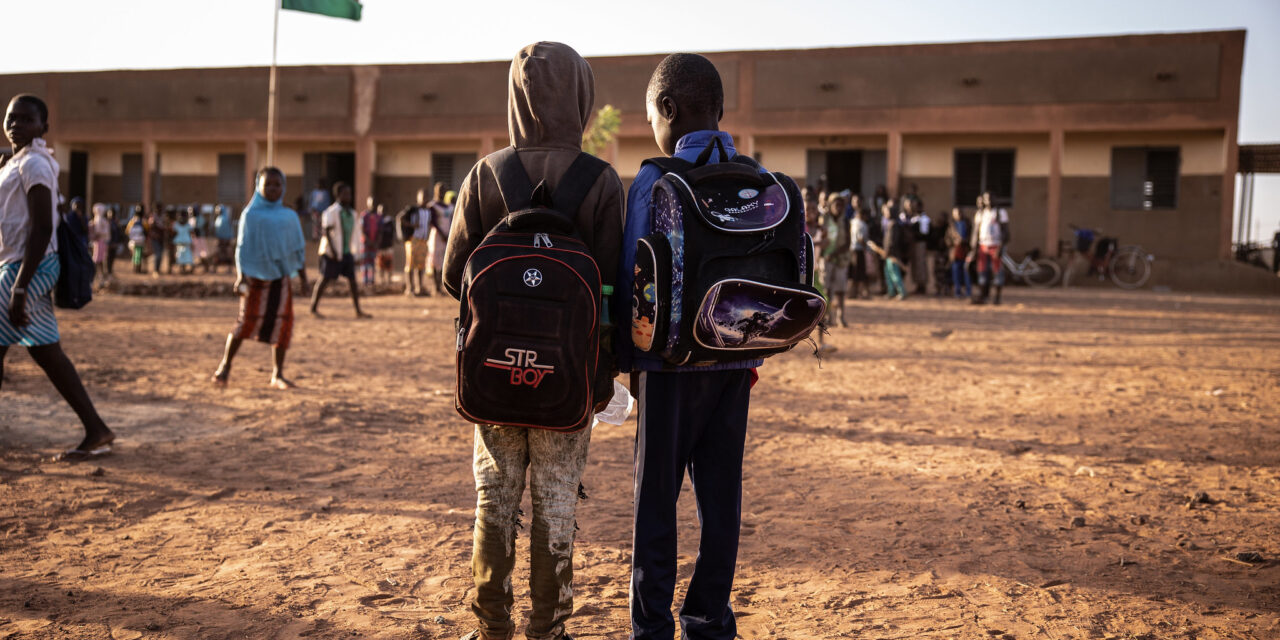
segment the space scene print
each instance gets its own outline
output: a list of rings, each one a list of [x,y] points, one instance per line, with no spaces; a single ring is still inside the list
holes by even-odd
[[[718,283],[709,290],[697,314],[694,337],[702,346],[715,349],[745,349],[768,348],[791,344],[810,333],[826,308],[822,299],[797,290],[744,280],[726,280]]]
[[[683,219],[683,211],[679,198],[669,187],[667,183],[660,181],[653,194],[654,215],[652,224],[655,231],[666,236],[670,253],[670,265],[669,326],[676,327],[682,326],[683,308],[685,261]],[[676,348],[679,338],[678,331],[670,331],[664,349],[671,350]]]

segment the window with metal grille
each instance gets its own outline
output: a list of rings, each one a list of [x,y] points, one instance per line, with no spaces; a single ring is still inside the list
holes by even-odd
[[[1178,186],[1180,166],[1180,147],[1113,147],[1111,161],[1111,200],[1113,209],[1130,210],[1172,209],[1177,207]]]
[[[431,153],[431,178],[432,184],[442,182],[446,185],[446,189],[456,191],[460,188],[461,184],[467,173],[476,162],[477,156],[472,153]],[[428,197],[432,192],[428,188]]]
[[[219,203],[240,204],[246,200],[245,193],[245,153],[233,153],[231,154],[218,154],[217,199]]]
[[[141,203],[143,199],[143,155],[139,153],[124,153],[121,158],[122,166],[121,200],[126,203]]]
[[[985,191],[991,191],[993,205],[1008,207],[1013,205],[1013,196],[1015,157],[1015,151],[1011,149],[956,149],[954,153],[954,165],[953,178],[955,206],[971,207],[975,205],[977,198]]]

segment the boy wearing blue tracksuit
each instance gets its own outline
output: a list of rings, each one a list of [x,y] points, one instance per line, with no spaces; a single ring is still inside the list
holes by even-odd
[[[628,194],[622,257],[612,306],[618,313],[620,369],[631,372],[631,390],[639,402],[639,423],[635,448],[635,489],[631,611],[632,637],[638,640],[673,639],[675,628],[671,610],[676,578],[677,529],[676,506],[686,469],[692,481],[702,525],[698,557],[679,616],[684,636],[693,639],[733,639],[737,629],[729,603],[736,563],[741,512],[742,464],[750,391],[760,359],[698,367],[675,367],[632,348],[630,314],[637,239],[649,233],[651,189],[662,173],[656,166],[645,164],[638,173]],[[731,157],[735,152],[731,135],[717,130],[723,111],[723,91],[719,74],[708,59],[694,54],[673,54],[662,61],[652,75],[646,95],[647,115],[659,147],[664,154],[692,161],[718,137]],[[712,153],[710,163],[720,160]]]

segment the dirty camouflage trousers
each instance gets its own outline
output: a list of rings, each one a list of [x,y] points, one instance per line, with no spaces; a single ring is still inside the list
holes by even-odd
[[[476,425],[473,465],[477,496],[472,565],[476,594],[471,606],[485,638],[511,638],[515,629],[511,616],[513,603],[512,574],[520,506],[528,473],[532,505],[530,533],[530,588],[532,611],[525,634],[531,640],[554,639],[564,634],[564,623],[572,611],[572,557],[576,526],[575,513],[579,484],[587,458],[590,428],[574,433],[561,433],[529,428]]]

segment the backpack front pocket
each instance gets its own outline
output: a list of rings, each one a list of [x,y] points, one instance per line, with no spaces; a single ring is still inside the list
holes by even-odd
[[[717,351],[784,350],[807,338],[825,314],[826,302],[816,290],[809,286],[760,280],[738,279],[723,279],[711,285],[698,308],[694,324],[694,338],[700,346]]]

